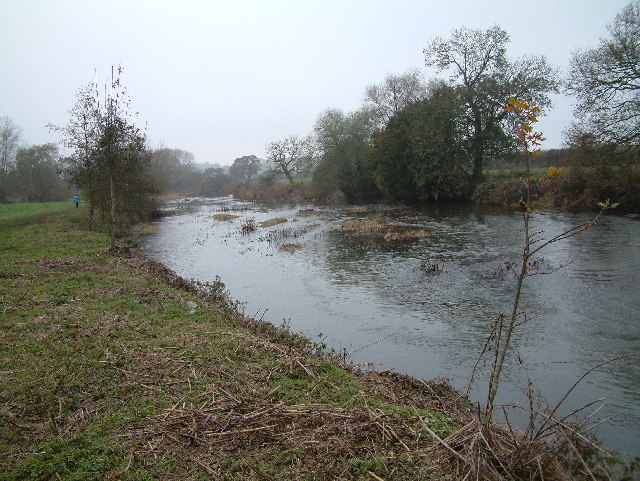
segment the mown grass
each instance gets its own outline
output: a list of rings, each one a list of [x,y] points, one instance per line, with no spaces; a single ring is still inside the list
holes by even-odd
[[[427,452],[434,442],[420,426],[424,421],[443,438],[463,422],[442,410],[443,402],[462,402],[443,384],[428,385],[392,375],[363,374],[341,367],[332,358],[317,353],[311,341],[237,314],[219,283],[199,291],[158,264],[149,261],[126,247],[110,252],[108,235],[87,229],[84,210],[58,206],[13,206],[1,206],[6,221],[0,224],[0,480],[303,479],[372,479],[370,473],[389,479],[415,479],[427,475],[440,478]]]
[[[14,223],[28,223],[43,215],[67,211],[75,207],[74,203],[70,201],[64,202],[28,203],[0,204],[0,227],[10,225]]]

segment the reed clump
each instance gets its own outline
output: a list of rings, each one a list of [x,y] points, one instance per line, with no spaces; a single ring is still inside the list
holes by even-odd
[[[361,236],[371,236],[380,238],[387,243],[393,243],[413,241],[429,236],[428,231],[420,227],[412,225],[393,223],[386,217],[378,216],[365,218],[345,220],[341,225],[340,230],[350,235]]]

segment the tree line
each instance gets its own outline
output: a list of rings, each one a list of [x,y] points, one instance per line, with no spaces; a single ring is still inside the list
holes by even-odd
[[[555,149],[532,161],[539,165],[566,158],[578,167],[605,166],[611,168],[637,163],[640,133],[639,64],[640,52],[640,3],[636,0],[625,7],[608,27],[609,37],[601,40],[598,47],[573,53],[570,73],[564,80],[543,56],[528,55],[512,60],[506,53],[509,35],[497,25],[484,31],[465,28],[455,29],[448,38],[435,37],[423,50],[425,66],[434,68],[446,78],[424,81],[419,71],[388,75],[383,82],[366,88],[364,106],[350,114],[331,108],[319,114],[312,133],[304,139],[293,136],[267,145],[267,159],[273,163],[277,171],[291,182],[295,173],[304,172],[311,176],[315,194],[324,199],[340,194],[350,200],[381,196],[410,201],[467,199],[482,177],[485,166],[519,161],[529,170],[529,159],[522,156],[515,133],[519,120],[506,108],[510,97],[536,104],[538,117],[551,107],[551,94],[563,92],[577,97],[576,120],[565,132],[566,149]]]
[[[65,153],[63,157],[55,144],[21,146],[21,129],[6,117],[0,118],[0,200],[41,201],[69,198],[79,189],[92,217],[97,212],[115,227],[152,212],[154,194],[175,191],[197,195],[223,195],[232,193],[235,185],[258,181],[258,185],[269,186],[279,179],[291,185],[306,177],[315,199],[356,201],[383,197],[407,201],[436,201],[468,198],[488,165],[502,165],[523,160],[514,134],[519,120],[505,108],[510,97],[538,105],[541,114],[551,107],[550,94],[564,91],[577,97],[576,121],[565,131],[566,149],[545,152],[537,161],[544,165],[568,155],[581,166],[596,167],[602,172],[613,165],[637,163],[640,113],[638,62],[640,55],[640,1],[634,0],[618,14],[598,46],[574,53],[568,76],[564,80],[543,56],[529,55],[514,59],[507,56],[508,34],[498,26],[483,30],[464,28],[453,30],[448,38],[434,37],[423,50],[425,66],[435,68],[440,78],[426,80],[418,70],[387,75],[382,82],[366,87],[363,105],[353,113],[331,108],[321,112],[308,136],[293,135],[267,143],[265,160],[251,154],[235,159],[230,168],[214,167],[200,171],[192,154],[177,148],[148,148],[146,134],[131,109],[131,101],[121,80],[122,69],[113,69],[110,81],[102,87],[92,82],[78,91],[67,126],[49,126],[62,137]]]

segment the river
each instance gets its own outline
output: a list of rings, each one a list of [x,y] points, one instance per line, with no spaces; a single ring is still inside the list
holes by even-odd
[[[174,214],[158,222],[158,232],[142,239],[143,251],[185,277],[211,282],[219,275],[233,298],[243,302],[245,313],[280,325],[285,320],[292,330],[321,341],[367,369],[391,369],[426,379],[448,378],[457,389],[465,390],[492,323],[500,312],[508,312],[516,281],[508,266],[522,250],[522,216],[512,210],[466,205],[429,206],[421,210],[368,207],[323,207],[303,205],[264,205],[245,203],[229,198],[180,200],[166,207]],[[550,245],[541,252],[540,274],[526,279],[523,300],[528,320],[517,329],[514,351],[499,394],[499,402],[527,404],[523,392],[529,378],[550,404],[558,401],[582,374],[604,360],[640,353],[640,220],[609,215],[581,235]],[[594,429],[606,448],[640,457],[640,360],[636,356],[605,364],[587,376],[574,390],[561,409],[565,413],[598,399],[603,406],[593,419],[613,418]],[[415,227],[427,234],[405,242],[386,243],[379,238],[347,234],[339,228],[345,220],[383,217],[397,225]],[[532,229],[545,239],[592,218],[594,214],[547,211],[532,215]],[[477,379],[469,386],[471,399],[479,401],[486,395],[486,367],[479,363]],[[260,223],[280,216],[288,222],[261,228]],[[521,411],[515,409],[511,415],[516,423],[523,423]],[[239,216],[229,220],[214,220],[214,215],[225,214]],[[301,249],[288,252],[281,249],[285,243]]]

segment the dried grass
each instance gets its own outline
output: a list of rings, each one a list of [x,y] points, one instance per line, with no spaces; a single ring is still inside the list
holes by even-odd
[[[296,251],[304,249],[304,246],[300,244],[294,244],[288,243],[290,244],[285,244],[280,247],[279,250],[284,252],[295,253]]]
[[[350,219],[343,222],[341,226],[341,231],[352,234],[377,235],[382,236],[385,242],[398,242],[415,240],[423,238],[429,235],[426,230],[412,225],[391,224],[387,218],[378,216],[364,219]]]
[[[279,217],[271,219],[264,221],[260,223],[260,227],[271,227],[279,224],[288,222],[289,221],[285,218]]]
[[[316,212],[316,210],[311,208],[312,209],[303,209],[298,211],[296,215],[298,217],[309,217],[315,214]]]
[[[238,215],[226,214],[217,214],[213,216],[213,219],[219,221],[230,221],[235,219],[239,217]]]

